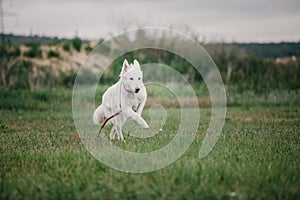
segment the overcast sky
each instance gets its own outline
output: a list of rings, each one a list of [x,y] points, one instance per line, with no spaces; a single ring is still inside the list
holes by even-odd
[[[197,32],[200,36],[210,40],[219,40],[245,42],[268,42],[291,41],[300,41],[300,0],[184,0],[84,0],[3,0],[5,29],[5,33],[24,34],[28,35],[33,34],[63,37],[72,37],[76,34],[81,37],[89,39],[94,39],[105,38],[118,33],[126,29],[131,29],[139,27],[157,27],[172,28],[188,34]]]

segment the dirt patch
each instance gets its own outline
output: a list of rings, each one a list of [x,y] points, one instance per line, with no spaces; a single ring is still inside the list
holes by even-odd
[[[148,107],[158,104],[161,105],[166,108],[174,107],[175,108],[182,107],[197,106],[205,108],[207,108],[211,106],[211,102],[209,98],[199,98],[196,100],[192,98],[183,98],[176,100],[178,99],[160,98],[148,98],[145,106]]]

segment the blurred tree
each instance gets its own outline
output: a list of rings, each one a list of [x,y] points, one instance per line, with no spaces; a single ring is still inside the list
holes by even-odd
[[[75,37],[72,41],[73,47],[79,52],[80,52],[82,44],[82,40],[78,37]]]

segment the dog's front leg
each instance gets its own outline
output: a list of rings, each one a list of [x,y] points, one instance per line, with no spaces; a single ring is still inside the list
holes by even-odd
[[[146,99],[143,99],[139,106],[138,107],[137,111],[136,112],[140,117],[141,115],[141,114],[145,105],[146,101]]]
[[[135,112],[130,108],[128,108],[126,113],[128,117],[129,117],[135,121],[136,121],[138,125],[142,126],[144,129],[148,129],[149,127],[147,123],[140,115]]]

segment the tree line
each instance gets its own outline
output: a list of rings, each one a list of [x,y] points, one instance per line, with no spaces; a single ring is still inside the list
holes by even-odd
[[[298,90],[300,87],[300,69],[299,65],[300,47],[300,43],[274,43],[267,44],[251,43],[247,44],[235,43],[201,43],[204,48],[209,54],[219,69],[225,85],[237,87],[239,91],[252,90],[256,92],[260,92],[277,89],[292,90]],[[44,87],[71,87],[76,77],[76,69],[68,74],[62,74],[58,77],[54,77],[49,67],[43,66],[35,66],[30,61],[20,59],[20,45],[12,40],[6,44],[0,43],[0,73],[1,77],[0,84],[0,89],[38,89]],[[115,60],[115,61],[99,82],[111,84],[117,80],[124,57],[131,61],[135,58],[139,59],[141,63],[160,63],[168,65],[185,75],[192,85],[202,83],[203,79],[196,71],[193,66],[180,56],[173,53],[164,51],[157,49],[140,49],[142,50],[131,51]],[[63,42],[65,51],[69,50],[71,44],[76,49],[80,51],[82,41],[79,37],[67,42],[53,37],[51,41],[47,40],[49,45],[53,45]],[[27,57],[39,57],[40,53],[39,46],[36,41],[31,41],[26,43],[30,45],[32,52],[27,52]],[[94,80],[98,78],[91,71],[87,71],[83,75],[88,77],[88,80]],[[48,52],[48,57],[60,57],[56,52]],[[37,73],[41,78],[37,80],[33,73]],[[107,52],[112,51],[111,47],[107,47]],[[89,53],[92,49],[90,48],[85,50]],[[33,88],[31,85],[37,85]]]

